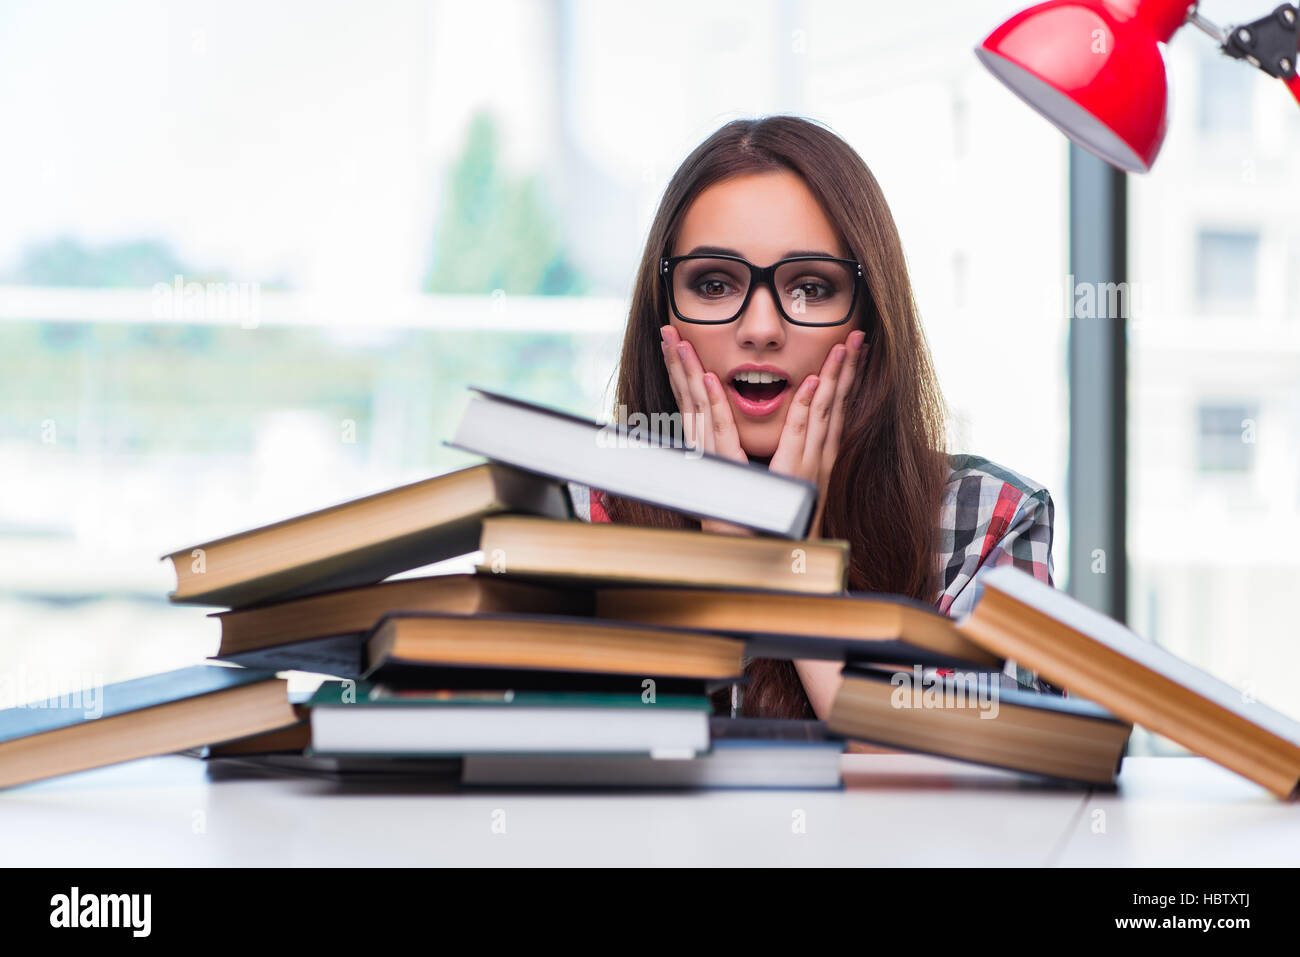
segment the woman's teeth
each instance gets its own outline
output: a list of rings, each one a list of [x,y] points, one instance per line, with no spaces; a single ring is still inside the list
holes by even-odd
[[[745,371],[733,376],[733,386],[738,394],[747,400],[761,402],[773,399],[781,394],[787,386],[787,380],[781,376],[769,372]]]
[[[735,375],[734,381],[758,384],[767,384],[775,382],[779,382],[784,383],[786,380],[782,377],[769,372],[744,371]]]

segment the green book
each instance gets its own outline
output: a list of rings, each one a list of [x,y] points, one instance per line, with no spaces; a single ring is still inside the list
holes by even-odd
[[[653,701],[647,701],[644,693],[611,691],[472,690],[395,689],[376,682],[328,680],[322,683],[306,703],[310,707],[359,704],[374,706],[405,706],[500,705],[518,707],[645,707],[651,703],[659,707],[710,708],[709,699],[704,695],[655,693]]]

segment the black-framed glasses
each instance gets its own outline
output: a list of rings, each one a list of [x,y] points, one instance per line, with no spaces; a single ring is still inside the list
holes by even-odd
[[[735,321],[745,310],[756,286],[766,285],[784,319],[792,324],[806,326],[832,326],[845,324],[853,317],[863,279],[862,267],[858,261],[819,256],[797,256],[781,260],[766,267],[758,267],[740,257],[725,255],[688,255],[661,259],[661,273],[670,305],[676,317],[684,322],[703,324],[721,324]]]

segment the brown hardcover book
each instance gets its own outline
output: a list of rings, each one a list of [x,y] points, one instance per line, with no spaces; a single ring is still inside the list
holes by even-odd
[[[432,666],[591,673],[715,681],[737,678],[742,674],[743,642],[709,633],[643,626],[580,617],[497,614],[469,616],[425,613],[389,615],[382,621],[367,644],[367,662],[370,674],[385,666]]]
[[[555,520],[533,516],[501,515],[484,519],[480,546],[485,555],[479,573],[590,583],[732,586],[822,594],[843,592],[846,581],[849,546],[844,540],[801,541],[759,536],[741,536],[692,530],[653,528],[621,524]]]
[[[948,667],[966,664],[1000,671],[1005,661],[959,634],[952,619],[913,600],[898,596],[851,592],[841,595],[819,595],[740,588],[605,588],[595,589],[595,615],[656,626],[697,628],[745,638],[750,656],[773,658],[822,658],[832,660],[863,660]]]
[[[378,581],[397,573],[477,550],[483,517],[501,512],[518,511],[557,518],[572,518],[572,505],[566,490],[556,481],[500,465],[487,464],[470,467],[167,554],[177,575],[177,587],[169,597],[173,602],[214,605],[238,608]]]
[[[273,672],[206,665],[200,665],[64,695],[40,705],[33,703],[0,711],[0,788],[130,760],[175,752],[256,735],[297,724],[302,719],[288,699],[286,680],[276,678]]]
[[[213,745],[205,749],[203,756],[213,758],[287,752],[300,752],[310,745],[310,721],[308,717],[304,717],[295,724],[245,738]],[[298,710],[300,714],[307,714],[307,710],[301,706]]]
[[[1300,723],[1271,709],[1241,691],[1191,665],[1119,623],[1012,566],[1002,566],[983,576],[983,591],[972,612],[958,623],[959,631],[989,650],[1016,660],[1052,682],[1099,703],[1129,721],[1141,725],[1252,780],[1284,800],[1294,796],[1300,783]]]
[[[356,678],[364,671],[364,641],[369,631],[388,613],[429,611],[459,614],[518,613],[584,615],[590,613],[591,592],[580,588],[561,589],[473,574],[458,574],[416,577],[339,590],[257,607],[214,614],[221,625],[221,644],[215,657],[247,666],[283,670],[303,670]]]
[[[1114,786],[1132,726],[1092,702],[1002,687],[996,675],[938,677],[923,677],[919,665],[910,672],[846,667],[826,725],[838,734],[876,744],[1092,785]]]

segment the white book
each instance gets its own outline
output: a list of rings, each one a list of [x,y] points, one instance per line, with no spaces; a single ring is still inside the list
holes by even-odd
[[[472,396],[452,439],[444,443],[480,455],[491,460],[564,481],[569,481],[699,518],[719,520],[790,539],[805,539],[814,513],[818,489],[814,483],[769,471],[764,467],[661,442],[635,424],[628,430],[472,386]]]
[[[456,705],[378,707],[358,704],[311,708],[311,754],[349,754],[434,756],[480,753],[505,754],[624,754],[675,757],[690,756],[709,749],[708,708],[649,707],[599,707]]]

